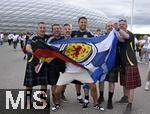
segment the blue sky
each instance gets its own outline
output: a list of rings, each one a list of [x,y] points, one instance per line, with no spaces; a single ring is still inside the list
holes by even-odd
[[[80,7],[82,7],[90,9],[94,9],[97,10],[102,11],[107,15],[110,20],[115,21],[116,21],[121,18],[125,18],[128,20],[129,28],[130,31],[130,23],[132,7],[131,8],[132,0],[56,0],[67,4],[82,6]],[[133,26],[132,28],[134,33],[148,33],[150,34],[150,0],[134,0],[133,20]]]

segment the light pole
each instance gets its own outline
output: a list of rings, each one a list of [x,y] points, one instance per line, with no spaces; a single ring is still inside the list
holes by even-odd
[[[131,9],[131,30],[132,32],[133,22],[133,16],[134,4],[134,0],[132,0],[132,2],[131,6],[132,4]]]

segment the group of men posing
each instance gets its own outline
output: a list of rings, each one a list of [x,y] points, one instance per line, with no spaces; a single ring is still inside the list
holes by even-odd
[[[99,82],[99,98],[97,95],[97,89],[96,85],[87,70],[79,66],[74,65],[71,63],[63,61],[55,57],[50,63],[44,63],[40,71],[36,74],[35,70],[38,65],[39,60],[36,58],[34,58],[34,62],[30,61],[33,51],[35,51],[36,41],[41,40],[45,42],[51,38],[51,42],[66,38],[72,38],[81,37],[85,38],[90,37],[95,37],[87,29],[87,17],[81,17],[78,19],[79,31],[72,31],[72,26],[69,24],[64,24],[63,29],[63,38],[62,35],[61,26],[58,24],[52,24],[52,37],[45,34],[46,30],[46,26],[44,22],[38,23],[37,31],[37,35],[29,39],[26,48],[27,53],[28,51],[28,60],[26,69],[24,82],[24,86],[26,86],[27,92],[26,96],[27,100],[26,106],[28,107],[28,100],[31,96],[32,88],[34,86],[41,85],[42,91],[46,92],[47,88],[47,85],[51,85],[52,96],[52,100],[54,105],[52,106],[52,110],[56,110],[60,108],[61,104],[61,100],[60,99],[65,97],[64,93],[66,86],[66,84],[73,83],[75,84],[77,99],[80,104],[82,104],[82,108],[87,108],[89,103],[89,89],[93,100],[93,107],[102,111],[105,109],[101,105],[104,100],[104,82]],[[141,86],[141,82],[135,54],[134,49],[134,36],[131,32],[127,31],[127,20],[120,20],[117,24],[109,21],[106,25],[107,34],[112,31],[113,27],[118,33],[118,40],[119,40],[118,44],[115,67],[108,73],[105,80],[109,82],[109,88],[107,106],[108,109],[113,109],[113,104],[112,100],[115,86],[115,82],[118,82],[118,71],[120,74],[120,83],[124,89],[124,96],[117,103],[127,103],[126,111],[131,111],[134,94],[134,89]],[[85,97],[83,101],[81,94],[81,85],[87,84],[87,86],[83,86]],[[44,99],[45,97],[43,94],[42,98]]]

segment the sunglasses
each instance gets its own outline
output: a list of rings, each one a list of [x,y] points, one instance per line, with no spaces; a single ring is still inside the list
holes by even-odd
[[[117,22],[119,22],[123,21],[124,22],[128,22],[126,20],[122,19]]]

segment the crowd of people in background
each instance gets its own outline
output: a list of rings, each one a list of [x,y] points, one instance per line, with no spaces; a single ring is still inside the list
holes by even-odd
[[[108,92],[107,109],[113,109],[114,105],[113,104],[113,97],[115,90],[115,85],[118,81],[118,77],[120,76],[120,83],[123,87],[123,95],[120,100],[117,101],[117,103],[127,103],[126,111],[132,111],[132,105],[134,97],[134,92],[136,88],[141,86],[141,82],[140,75],[138,67],[138,62],[136,58],[136,51],[138,52],[140,57],[139,61],[149,64],[150,42],[147,35],[142,40],[138,40],[134,37],[133,33],[127,30],[127,21],[123,19],[119,20],[118,23],[114,23],[111,21],[107,22],[106,27],[106,32],[102,32],[102,31],[99,27],[94,34],[87,29],[88,19],[85,17],[80,17],[78,20],[79,29],[75,31],[72,31],[72,27],[70,23],[64,24],[62,28],[61,25],[57,23],[52,25],[52,34],[47,36],[46,31],[46,24],[43,22],[38,23],[37,29],[37,33],[33,35],[29,33],[24,34],[8,33],[7,37],[9,46],[13,45],[15,51],[19,42],[21,47],[21,48],[25,55],[23,59],[27,59],[27,62],[25,74],[24,85],[27,91],[26,96],[26,106],[28,109],[32,107],[31,96],[32,90],[34,86],[41,86],[41,90],[46,92],[42,94],[41,99],[46,99],[47,85],[51,85],[52,101],[53,103],[52,110],[55,111],[61,108],[61,99],[66,102],[68,102],[68,100],[64,94],[68,83],[75,84],[77,100],[82,106],[82,108],[88,108],[90,103],[89,96],[89,89],[93,100],[93,108],[103,111],[104,109],[103,105],[102,105],[105,100],[104,95],[104,82],[108,81],[109,85]],[[38,73],[34,70],[39,67],[39,61],[36,57],[31,63],[31,59],[34,59],[32,54],[35,49],[36,44],[35,41],[40,40],[44,41],[46,43],[49,39],[51,42],[56,41],[61,39],[81,37],[83,38],[94,37],[99,37],[104,35],[108,35],[113,29],[113,28],[117,31],[118,35],[118,40],[115,66],[108,73],[106,77],[105,81],[99,81],[99,87],[94,83],[89,73],[84,69],[78,66],[68,63],[57,58],[55,58],[49,63],[43,63],[42,67]],[[145,90],[150,90],[150,66],[149,68],[147,79],[145,87]],[[4,34],[2,32],[0,35],[0,45],[3,45]],[[82,86],[84,91],[84,100],[82,97],[81,92]],[[97,92],[97,88],[99,88],[99,92]]]
[[[139,58],[139,62],[146,62],[144,63],[148,64],[149,58],[149,49],[148,51],[149,47],[150,39],[149,40],[147,35],[144,35],[143,38],[136,41],[136,50],[139,54],[140,60]]]

